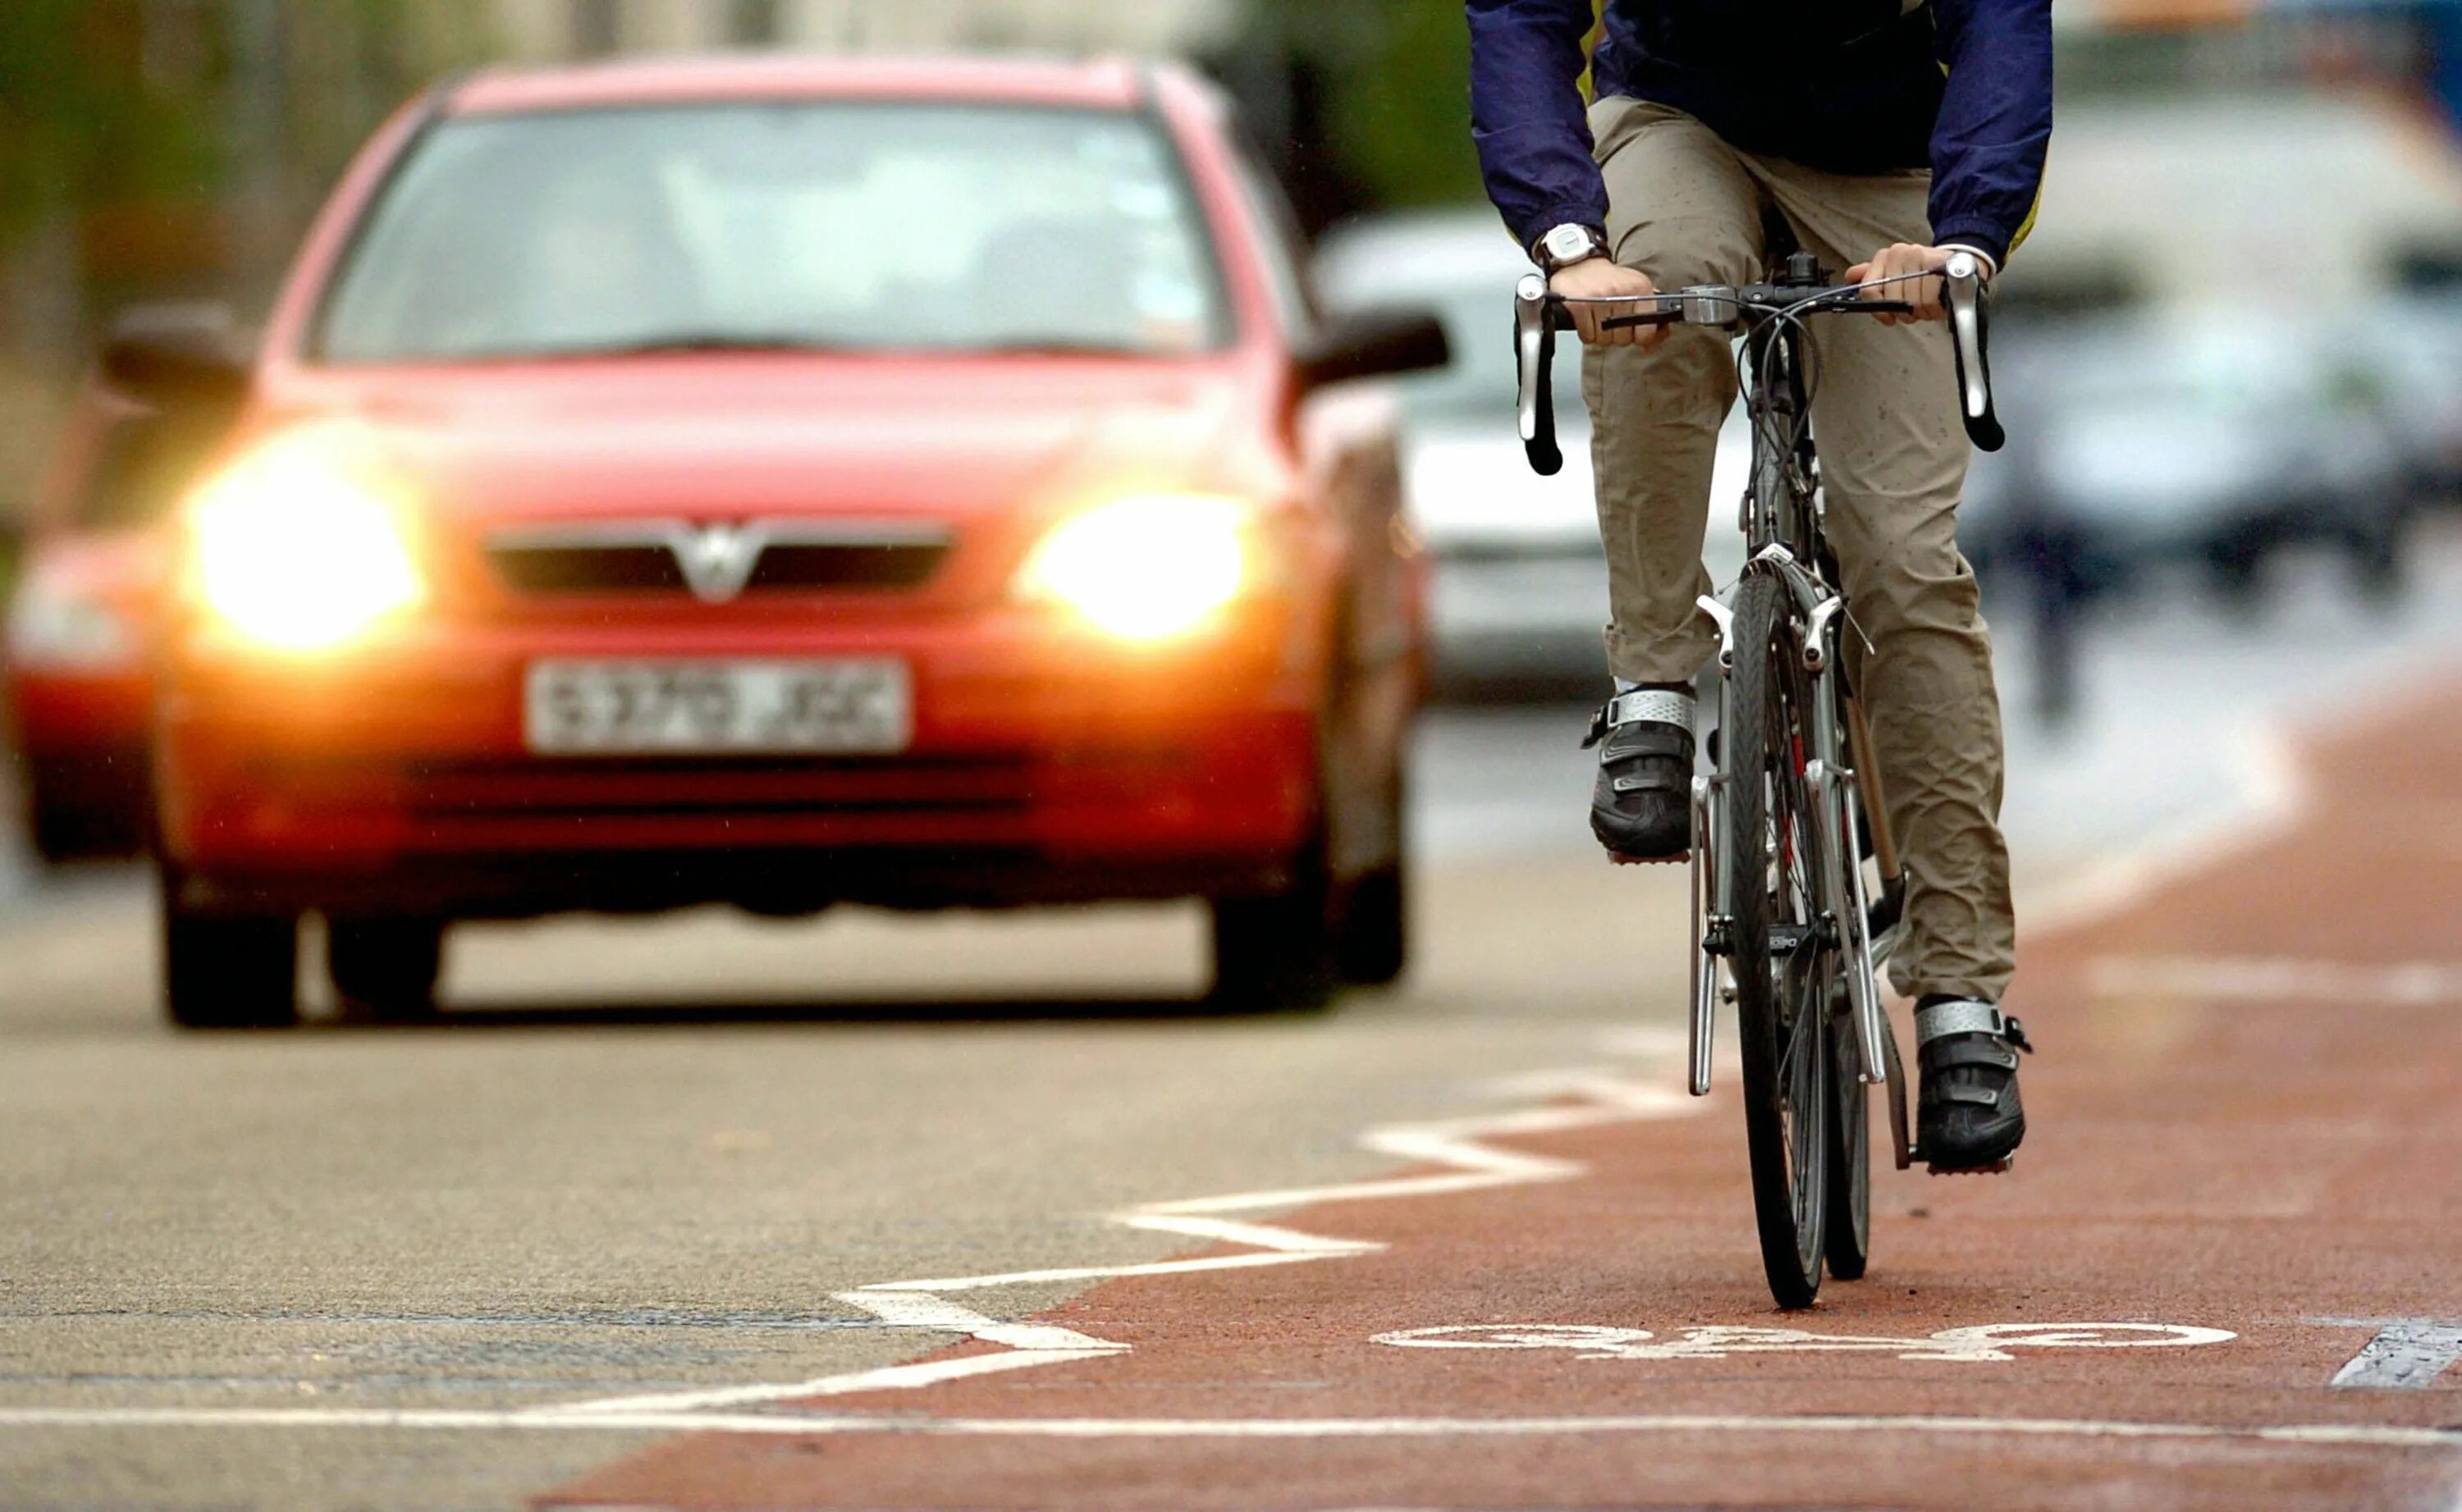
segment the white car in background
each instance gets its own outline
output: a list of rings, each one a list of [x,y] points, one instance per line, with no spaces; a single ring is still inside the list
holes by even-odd
[[[1433,613],[1434,650],[1439,688],[1508,694],[1594,692],[1606,682],[1600,633],[1608,616],[1605,568],[1593,504],[1587,417],[1581,401],[1579,343],[1560,342],[1556,384],[1566,467],[1556,478],[1538,478],[1527,465],[1514,425],[1516,365],[1510,340],[1513,287],[1531,266],[1489,210],[1409,213],[1356,222],[1328,233],[1315,262],[1320,294],[1335,311],[1398,304],[1435,308],[1446,325],[1455,357],[1450,367],[1403,380],[1405,506],[1436,561]],[[1749,435],[1737,415],[1720,435],[1706,553],[1713,578],[1723,588],[1740,570],[1743,549],[1735,516],[1749,466]]]

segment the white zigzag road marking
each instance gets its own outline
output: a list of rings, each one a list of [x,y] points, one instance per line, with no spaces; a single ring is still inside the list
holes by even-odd
[[[1673,1086],[1641,1083],[1596,1070],[1533,1072],[1490,1084],[1495,1093],[1550,1102],[1494,1115],[1371,1128],[1356,1141],[1366,1150],[1416,1163],[1453,1167],[1448,1171],[1149,1203],[1112,1217],[1121,1226],[1250,1247],[1246,1252],[1123,1265],[1073,1267],[876,1283],[833,1297],[888,1324],[955,1333],[1006,1351],[841,1374],[802,1381],[607,1398],[533,1411],[532,1417],[571,1418],[691,1413],[717,1407],[915,1388],[956,1379],[1128,1352],[1129,1346],[1052,1325],[999,1323],[949,1298],[950,1294],[1028,1285],[1184,1274],[1338,1259],[1378,1251],[1384,1245],[1215,1216],[1347,1202],[1431,1196],[1579,1177],[1587,1168],[1582,1162],[1500,1148],[1483,1141],[1683,1115],[1700,1106]]]
[[[997,1351],[778,1383],[615,1397],[506,1410],[127,1408],[0,1408],[0,1426],[389,1427],[414,1429],[570,1429],[774,1433],[902,1430],[912,1420],[859,1416],[728,1415],[709,1409],[924,1387],[957,1379],[1126,1353],[1130,1346],[1050,1324],[996,1320],[952,1298],[957,1293],[1027,1285],[1183,1274],[1346,1258],[1379,1251],[1385,1245],[1223,1216],[1340,1203],[1436,1196],[1579,1177],[1584,1162],[1496,1147],[1485,1140],[1680,1116],[1701,1108],[1673,1085],[1643,1083],[1590,1068],[1532,1073],[1490,1083],[1492,1093],[1545,1102],[1493,1115],[1371,1128],[1357,1139],[1361,1149],[1438,1171],[1340,1183],[1239,1193],[1146,1204],[1111,1217],[1120,1226],[1245,1247],[1242,1252],[1136,1264],[1073,1267],[871,1284],[832,1298],[891,1327],[951,1333]],[[1627,1035],[1612,1042],[1612,1054],[1672,1059],[1681,1046],[1662,1035]],[[1124,1424],[1130,1432],[1205,1435],[1244,1433],[1237,1424]],[[1325,1423],[1323,1433],[1417,1433],[1405,1419]],[[1104,1433],[1100,1423],[1070,1425],[1044,1420],[1020,1425],[1020,1432]],[[950,1422],[951,1432],[998,1432],[997,1425]],[[1303,1436],[1321,1431],[1305,1423],[1292,1425]]]

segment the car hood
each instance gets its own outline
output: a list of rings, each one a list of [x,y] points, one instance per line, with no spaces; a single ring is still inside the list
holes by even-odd
[[[324,377],[270,399],[263,423],[341,418],[364,423],[439,512],[484,523],[661,517],[853,514],[956,519],[1013,508],[1039,497],[1130,478],[1152,487],[1217,482],[1242,421],[1244,386],[1220,366],[1102,361],[914,362],[741,358],[631,361],[611,369],[447,369]]]

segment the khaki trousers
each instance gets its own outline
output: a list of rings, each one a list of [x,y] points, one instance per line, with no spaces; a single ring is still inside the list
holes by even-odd
[[[1969,447],[1956,412],[1948,328],[1829,316],[1810,323],[1813,426],[1822,459],[1826,533],[1840,563],[1854,626],[1844,632],[1848,671],[1870,713],[1888,810],[1907,878],[1907,934],[1890,968],[1892,984],[1907,995],[1940,992],[1999,1000],[2015,968],[2006,845],[1998,827],[2003,755],[1997,692],[1976,581],[1954,538]],[[1677,327],[1657,350],[1591,349],[1585,365],[1600,522],[1609,573],[1609,661],[1616,676],[1645,682],[1689,681],[1717,650],[1716,628],[1695,600],[1714,587],[1701,563],[1717,436],[1738,392],[1729,336],[1713,329]],[[1775,205],[1804,248],[1840,271],[1893,242],[1929,243],[1927,171],[1845,177],[1736,150],[1693,117],[1664,106],[1610,96],[1589,114],[1611,206],[1608,230],[1618,262],[1646,272],[1659,287],[1757,281],[1764,265],[1762,205]]]

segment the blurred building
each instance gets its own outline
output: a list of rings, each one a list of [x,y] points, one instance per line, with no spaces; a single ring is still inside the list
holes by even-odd
[[[2076,0],[2054,9],[2060,38],[2060,116],[2038,224],[2006,293],[2070,309],[2114,304],[2343,307],[2462,269],[2462,3],[2438,0]]]

